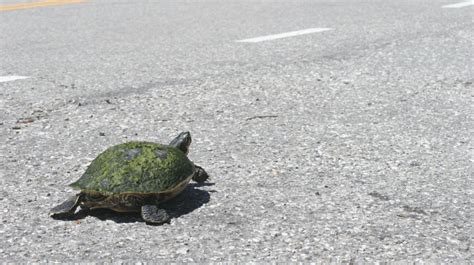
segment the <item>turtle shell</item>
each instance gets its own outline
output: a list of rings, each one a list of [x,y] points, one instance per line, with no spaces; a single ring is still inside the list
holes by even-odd
[[[70,185],[72,187],[87,192],[97,192],[107,195],[125,193],[160,193],[170,191],[179,184],[189,179],[194,173],[195,169],[194,165],[181,150],[171,146],[147,142],[129,142],[110,147],[93,160],[85,172],[80,179]]]

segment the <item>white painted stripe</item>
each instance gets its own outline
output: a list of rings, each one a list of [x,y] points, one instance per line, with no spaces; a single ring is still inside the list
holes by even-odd
[[[467,1],[454,4],[446,5],[442,6],[442,8],[460,8],[469,6],[474,5],[474,0],[469,0],[471,1]]]
[[[26,76],[0,76],[0,83],[2,82],[6,82],[18,80],[30,78]]]
[[[282,33],[278,34],[263,36],[247,39],[238,40],[235,42],[244,42],[253,43],[271,40],[296,36],[313,33],[321,32],[325,31],[332,30],[332,28],[308,28],[310,29],[306,29],[295,31]]]

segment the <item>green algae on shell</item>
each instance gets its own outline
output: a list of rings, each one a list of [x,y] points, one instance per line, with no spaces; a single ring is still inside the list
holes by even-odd
[[[170,146],[147,142],[128,142],[111,147],[103,152],[95,159],[91,163],[80,179],[70,185],[72,187],[87,192],[98,192],[102,194],[135,193],[155,193],[166,192],[193,174],[195,169],[193,164],[181,150]]]

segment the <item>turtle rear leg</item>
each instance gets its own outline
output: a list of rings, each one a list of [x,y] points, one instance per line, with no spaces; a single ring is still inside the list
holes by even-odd
[[[75,212],[76,209],[79,205],[82,200],[82,194],[78,194],[68,198],[67,200],[51,209],[49,213],[50,216],[54,218],[62,218],[72,216]]]
[[[170,218],[167,212],[163,209],[158,208],[156,205],[143,205],[141,208],[141,215],[144,220],[148,223],[157,224],[162,224],[168,222],[169,222]]]
[[[201,183],[205,181],[209,178],[209,176],[205,170],[201,167],[197,165],[195,165],[196,169],[195,175],[191,178],[195,181],[199,183]]]

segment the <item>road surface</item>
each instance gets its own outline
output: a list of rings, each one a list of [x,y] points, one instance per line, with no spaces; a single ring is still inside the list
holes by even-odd
[[[380,261],[472,262],[472,224],[473,202],[471,134],[472,130],[473,34],[473,2],[431,0],[373,1],[339,0],[252,1],[168,0],[159,1],[105,0],[39,2],[1,1],[0,16],[0,161],[1,191],[0,260],[15,262],[56,262],[119,261],[264,263],[273,262],[369,263]],[[99,211],[78,215],[75,221],[53,220],[48,215],[49,209],[74,193],[67,185],[79,178],[91,160],[109,146],[131,140],[143,140],[167,143],[181,131],[190,130],[194,139],[189,157],[208,171],[212,178],[207,185],[191,185],[178,197],[164,206],[174,215],[171,223],[161,226],[147,226],[138,215]]]

